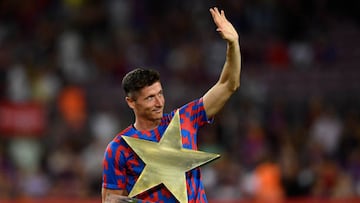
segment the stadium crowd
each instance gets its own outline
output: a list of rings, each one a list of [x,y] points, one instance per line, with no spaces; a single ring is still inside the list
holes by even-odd
[[[215,82],[224,61],[225,43],[218,37],[208,11],[211,6],[218,6],[226,11],[227,16],[239,31],[242,56],[242,74],[241,87],[213,123],[200,131],[199,146],[203,151],[217,152],[223,155],[220,159],[202,168],[206,191],[209,199],[243,199],[262,198],[275,200],[300,197],[349,198],[360,197],[360,73],[357,67],[360,61],[359,24],[358,1],[291,0],[230,0],[213,2],[182,0],[163,1],[159,0],[39,0],[35,1],[1,0],[0,8],[0,200],[19,197],[100,197],[103,152],[107,144],[117,132],[133,122],[132,115],[124,100],[121,82],[124,73],[136,67],[154,67],[161,73],[165,87],[166,108],[170,109],[200,96]],[[31,112],[23,116],[24,108]]]

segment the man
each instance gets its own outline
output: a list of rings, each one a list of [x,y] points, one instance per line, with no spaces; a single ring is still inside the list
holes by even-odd
[[[117,135],[109,144],[105,152],[103,176],[102,200],[104,203],[107,196],[114,195],[127,196],[131,190],[142,171],[144,164],[131,149],[122,138],[122,136],[130,136],[157,142],[159,141],[174,114],[176,110],[168,114],[163,114],[165,101],[159,75],[156,71],[152,70],[136,69],[127,74],[124,78],[122,83],[126,96],[126,101],[128,105],[133,111],[135,115],[135,123],[131,125]],[[178,109],[182,122],[180,128],[187,133],[182,133],[182,147],[197,150],[197,134],[198,128],[211,120],[221,109],[233,93],[237,90],[240,85],[240,73],[241,67],[240,50],[238,38],[238,34],[232,25],[226,18],[223,10],[219,11],[217,7],[210,8],[210,12],[219,33],[223,39],[227,41],[227,47],[226,60],[219,79],[217,83],[202,97],[189,103]],[[200,174],[200,170],[197,168],[186,173],[186,179],[188,198],[188,202],[207,202]],[[151,189],[136,196],[136,198],[154,202],[177,202],[171,193],[162,184]]]

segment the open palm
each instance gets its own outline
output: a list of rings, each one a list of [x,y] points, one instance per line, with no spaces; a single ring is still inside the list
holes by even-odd
[[[217,29],[215,29],[219,32],[222,38],[230,42],[234,42],[234,41],[238,40],[238,34],[234,27],[233,26],[227,19],[223,10],[219,11],[217,7],[213,7],[215,8],[210,8],[210,12],[214,21],[215,25],[216,23]]]

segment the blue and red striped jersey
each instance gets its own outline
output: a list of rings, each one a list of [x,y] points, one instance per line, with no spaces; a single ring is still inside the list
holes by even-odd
[[[128,136],[158,142],[165,131],[176,111],[163,115],[160,125],[155,129],[148,131],[138,131],[131,125],[119,133],[108,145],[104,154],[103,167],[103,187],[108,189],[123,190],[130,192],[145,165],[142,160],[138,157],[122,138],[122,136]],[[197,99],[183,106],[179,109],[181,133],[182,135],[182,143],[184,148],[197,150],[197,135],[198,129],[206,123],[211,122],[206,115],[203,104],[202,99]],[[186,181],[187,185],[188,201],[192,203],[200,203],[207,202],[207,200],[201,178],[200,169],[197,168],[190,171],[186,172]],[[136,198],[153,202],[166,203],[177,202],[176,198],[167,190],[165,186],[161,184],[142,193],[136,196]]]

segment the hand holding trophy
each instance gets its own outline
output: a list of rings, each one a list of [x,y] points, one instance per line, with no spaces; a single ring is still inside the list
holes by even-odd
[[[153,203],[149,201],[146,201],[134,198],[127,197],[123,196],[110,193],[108,193],[107,197],[106,195],[105,203]]]

